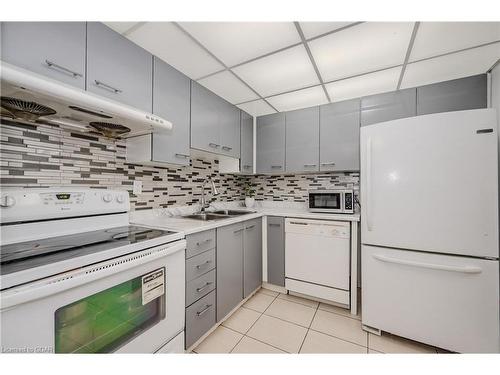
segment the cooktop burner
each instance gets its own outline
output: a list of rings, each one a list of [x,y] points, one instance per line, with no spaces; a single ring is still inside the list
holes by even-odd
[[[162,230],[130,225],[68,235],[11,244],[0,247],[0,252],[1,274],[7,274],[76,257],[86,255],[136,243],[175,233],[170,231]]]

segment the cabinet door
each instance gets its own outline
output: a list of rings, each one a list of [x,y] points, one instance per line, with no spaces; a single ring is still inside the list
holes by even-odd
[[[268,283],[281,286],[285,286],[285,254],[284,231],[284,218],[268,216],[267,219],[267,264],[268,268],[267,273]]]
[[[203,150],[211,152],[220,153],[221,147],[219,132],[219,98],[213,93],[196,82],[192,81],[191,96],[191,147],[197,149]]]
[[[283,173],[285,170],[285,113],[277,113],[258,117],[257,120],[257,173]]]
[[[309,108],[291,111],[286,113],[286,172],[319,171],[319,106]]]
[[[434,113],[485,108],[487,107],[487,78],[486,74],[483,74],[474,76],[423,86],[417,88],[417,114],[422,115]]]
[[[86,41],[86,22],[1,22],[1,59],[6,62],[62,82],[85,90],[85,63]]]
[[[252,174],[253,172],[253,117],[242,110],[241,112],[241,167],[240,169],[243,174]]]
[[[259,217],[259,219],[250,220],[243,223],[244,225],[244,257],[243,261],[244,267],[244,283],[243,281],[244,299],[252,292],[262,284],[262,221]]]
[[[238,108],[222,99],[219,99],[221,103],[219,113],[219,130],[221,147],[220,148],[220,153],[229,156],[236,158],[240,158],[240,111]]]
[[[217,264],[217,321],[219,321],[227,315],[243,298],[243,235],[244,227],[242,222],[236,224],[223,227],[217,229],[217,254],[216,258]]]
[[[360,118],[360,99],[356,99],[324,105],[320,107],[320,171],[355,171],[359,170],[359,140]]]
[[[101,23],[95,22],[88,22],[87,27],[87,90],[94,93],[147,112],[152,112],[152,55],[113,30]]]
[[[166,63],[155,57],[154,60],[153,103],[153,113],[166,119],[173,123],[172,131],[160,132],[153,134],[153,149],[152,156],[154,161],[184,165],[189,165],[190,159],[190,79]]]
[[[407,89],[364,97],[361,100],[361,126],[408,117],[416,116],[416,91],[415,87],[410,89]]]

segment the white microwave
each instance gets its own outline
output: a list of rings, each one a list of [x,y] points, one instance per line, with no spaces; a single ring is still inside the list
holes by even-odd
[[[353,190],[330,189],[328,190],[309,190],[309,211],[313,212],[332,213],[343,213],[350,214],[354,213],[354,195]]]

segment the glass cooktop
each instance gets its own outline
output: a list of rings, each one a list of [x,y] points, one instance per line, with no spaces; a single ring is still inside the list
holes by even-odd
[[[0,247],[0,252],[1,274],[6,274],[53,263],[64,260],[108,250],[115,248],[138,243],[175,233],[175,232],[131,225],[55,237],[44,239],[11,244]]]

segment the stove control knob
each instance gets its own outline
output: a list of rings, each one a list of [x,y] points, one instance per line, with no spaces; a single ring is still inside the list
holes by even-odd
[[[14,197],[9,195],[5,195],[1,197],[0,204],[1,207],[11,207],[15,205],[16,201]]]
[[[109,193],[107,193],[102,196],[103,201],[107,203],[111,202],[113,200],[113,196]]]
[[[125,202],[125,196],[120,194],[120,195],[117,196],[116,199],[117,202],[120,203],[120,204]]]

